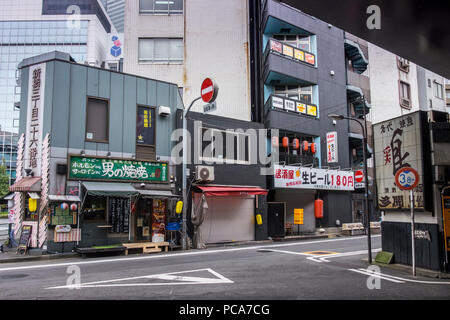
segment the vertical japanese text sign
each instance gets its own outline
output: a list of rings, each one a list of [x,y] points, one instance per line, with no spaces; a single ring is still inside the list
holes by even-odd
[[[29,68],[28,94],[27,107],[26,142],[25,140],[24,168],[32,170],[34,176],[41,176],[41,163],[43,119],[44,98],[45,80],[45,63],[42,64],[34,65]]]

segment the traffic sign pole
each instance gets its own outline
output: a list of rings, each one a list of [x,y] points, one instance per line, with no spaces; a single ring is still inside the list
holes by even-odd
[[[413,191],[414,190],[410,189],[410,198],[411,218],[411,234],[412,254],[412,272],[413,276],[416,276],[415,249],[415,240],[414,242],[415,234],[415,230],[414,223],[415,225],[414,216],[414,204]]]

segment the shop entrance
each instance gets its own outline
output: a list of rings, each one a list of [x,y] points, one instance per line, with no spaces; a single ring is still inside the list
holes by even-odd
[[[286,204],[283,202],[268,202],[268,235],[273,238],[277,236],[277,238],[285,236],[285,210]]]

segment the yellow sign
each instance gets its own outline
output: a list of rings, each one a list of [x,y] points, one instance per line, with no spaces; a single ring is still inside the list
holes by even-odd
[[[450,251],[450,198],[449,196],[446,196],[442,197],[442,207],[443,213],[444,229],[445,247],[447,252]]]
[[[297,111],[301,113],[306,114],[306,110],[307,108],[306,104],[301,103],[297,102]]]
[[[296,49],[294,49],[295,60],[296,59],[303,61],[304,61],[304,52],[300,50]]]
[[[307,113],[308,115],[317,116],[317,107],[312,105],[308,105],[307,108]]]
[[[293,57],[293,48],[289,46],[283,45],[283,54],[288,56]]]
[[[304,209],[302,208],[295,208],[294,211],[294,224],[299,225],[303,225],[304,223]]]

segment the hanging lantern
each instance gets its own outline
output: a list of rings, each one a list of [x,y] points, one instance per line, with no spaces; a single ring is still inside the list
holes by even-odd
[[[70,206],[70,210],[72,211],[76,211],[78,206],[77,205],[76,203],[72,203]]]
[[[272,146],[274,147],[278,147],[279,145],[279,138],[277,136],[273,136],[275,137],[272,137]]]
[[[306,140],[302,142],[303,146],[303,151],[306,151],[304,152],[308,151],[309,145],[308,140],[307,142]]]
[[[314,155],[316,152],[316,143],[311,143],[311,151]]]
[[[60,207],[62,210],[66,210],[70,207],[69,206],[68,204],[64,202],[65,203],[61,203]]]
[[[28,207],[30,212],[35,212],[37,209],[37,199],[29,198],[29,200]]]
[[[300,143],[299,144],[299,139],[295,138],[293,140],[293,149],[295,149],[295,150],[299,149]]]
[[[284,148],[288,148],[289,144],[289,140],[288,137],[283,137],[282,144]]]

